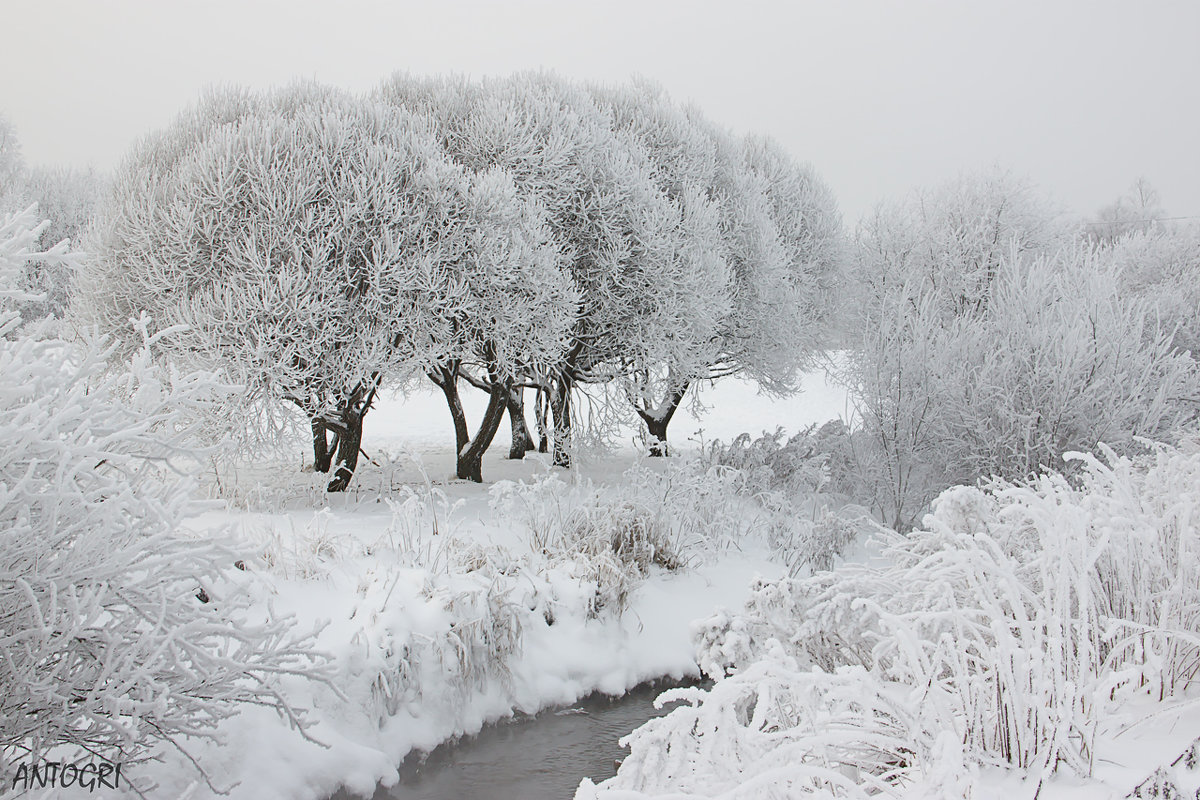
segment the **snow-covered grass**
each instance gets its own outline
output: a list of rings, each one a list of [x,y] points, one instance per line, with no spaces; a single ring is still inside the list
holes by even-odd
[[[1156,447],[1143,459],[1081,456],[1078,480],[1048,474],[1026,484],[951,489],[941,495],[922,528],[905,537],[885,534],[882,564],[850,564],[808,578],[758,582],[743,614],[716,614],[696,628],[704,669],[721,679],[711,691],[680,690],[693,703],[646,725],[628,738],[633,750],[616,777],[598,788],[584,784],[578,798],[691,797],[866,797],[880,791],[908,797],[963,797],[1007,774],[1052,797],[1085,785],[1094,797],[1129,790],[1157,764],[1143,761],[1141,774],[1111,769],[1112,762],[1127,764],[1131,730],[1174,726],[1200,663],[1200,538],[1194,513],[1200,502],[1200,448],[1189,442],[1179,449]],[[1169,746],[1182,753],[1196,736],[1194,711]]]

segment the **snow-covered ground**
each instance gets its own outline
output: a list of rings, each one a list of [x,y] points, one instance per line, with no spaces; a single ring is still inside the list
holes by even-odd
[[[298,632],[319,628],[317,646],[331,656],[331,685],[289,680],[286,693],[294,705],[308,709],[310,741],[268,709],[247,708],[222,726],[223,741],[193,749],[213,781],[206,785],[170,751],[132,776],[158,785],[152,796],[202,798],[230,788],[232,798],[324,798],[342,787],[365,795],[397,778],[397,767],[411,749],[425,750],[506,716],[572,702],[596,690],[617,695],[648,679],[699,675],[689,625],[719,608],[741,608],[754,577],[778,578],[784,571],[751,520],[722,522],[717,513],[704,533],[673,542],[682,563],[676,570],[653,565],[633,576],[604,573],[578,549],[587,543],[554,544],[576,506],[604,514],[609,504],[653,502],[625,483],[679,468],[677,459],[649,460],[637,456],[632,428],[608,453],[583,456],[574,470],[554,469],[535,453],[518,463],[505,458],[509,442],[507,421],[484,459],[484,485],[453,479],[452,428],[441,394],[415,392],[406,397],[385,397],[367,417],[363,447],[370,458],[344,497],[321,492],[325,477],[300,472],[301,453],[295,459],[222,468],[219,488],[228,503],[189,521],[189,528],[206,535],[230,532],[247,568],[226,586],[205,587],[218,600],[223,592],[251,592],[255,607],[294,617]],[[702,428],[704,441],[823,422],[845,411],[845,394],[819,373],[807,377],[803,394],[773,402],[738,381],[724,381],[701,395],[710,412],[701,419],[682,409],[669,432],[679,450],[695,449]],[[482,413],[482,394],[464,396],[472,420]]]

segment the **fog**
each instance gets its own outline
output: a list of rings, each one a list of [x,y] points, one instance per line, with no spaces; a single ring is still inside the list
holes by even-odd
[[[22,0],[4,5],[9,40],[0,52],[0,110],[15,127],[29,163],[115,166],[138,136],[166,124],[207,85],[228,82],[262,88],[304,76],[355,89],[367,89],[395,70],[497,75],[524,69],[548,68],[574,79],[613,81],[644,74],[732,129],[765,133],[782,141],[797,158],[810,161],[832,186],[849,222],[878,201],[973,170],[1001,165],[1030,178],[1071,211],[1088,214],[1117,197],[1140,175],[1160,190],[1165,208],[1174,215],[1200,214],[1200,110],[1191,99],[1200,69],[1200,5],[1192,3],[952,3],[614,2],[586,4],[547,2],[343,2],[191,2]]]

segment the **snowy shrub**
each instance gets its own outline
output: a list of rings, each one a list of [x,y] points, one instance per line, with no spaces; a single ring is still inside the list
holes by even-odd
[[[620,498],[586,480],[567,484],[556,473],[548,472],[529,483],[500,482],[494,486],[492,492],[492,508],[528,527],[534,552],[547,558],[550,564],[565,565],[578,580],[595,588],[588,612],[594,617],[606,609],[621,614],[627,606],[629,595],[654,566],[670,570],[681,568],[687,559],[685,533],[676,527],[661,507],[645,503],[642,497]]]
[[[697,462],[668,462],[665,469],[655,470],[642,463],[628,470],[614,486],[596,486],[589,480],[564,481],[557,473],[547,472],[530,482],[500,482],[492,488],[493,509],[530,529],[532,546],[555,563],[570,563],[579,579],[597,586],[592,612],[608,608],[623,612],[630,592],[654,568],[673,570],[697,564],[701,558],[712,557],[753,529],[757,520],[742,513],[734,485],[735,471],[709,470]]]
[[[321,647],[339,654],[333,683],[341,690],[318,693],[315,701],[324,713],[339,717],[364,715],[379,729],[398,716],[415,713],[442,716],[453,724],[460,724],[467,704],[492,687],[510,688],[510,662],[521,655],[521,632],[529,620],[542,620],[551,597],[538,571],[500,546],[482,544],[458,530],[457,512],[462,501],[452,502],[444,492],[428,484],[420,489],[404,486],[386,500],[392,518],[386,529],[372,540],[340,527],[337,517],[326,507],[287,532],[248,529],[242,543],[257,555],[252,563],[263,566],[268,582],[298,582],[305,593],[326,592],[336,604],[346,603],[345,619],[321,633]]]
[[[19,265],[18,273],[8,284],[29,293],[18,309],[25,324],[37,322],[47,336],[57,325],[46,318],[60,320],[64,317],[74,278],[80,262],[80,254],[74,251],[69,258],[58,257],[72,249],[77,250],[84,231],[89,223],[100,192],[101,180],[93,170],[30,168],[23,161],[18,140],[7,120],[0,116],[0,219],[12,215],[18,217],[31,206],[37,207],[39,225],[33,226],[30,251],[42,254],[40,258],[29,258]]]
[[[511,682],[510,661],[520,655],[522,620],[530,616],[530,608],[518,602],[517,589],[519,576],[478,569],[452,568],[424,573],[417,606],[422,613],[436,620],[435,628],[415,629],[411,616],[414,599],[406,609],[389,603],[401,575],[371,576],[379,584],[364,583],[351,622],[356,626],[350,637],[353,656],[342,664],[343,686],[368,687],[364,694],[351,693],[380,725],[403,710],[421,707],[424,713],[445,713],[449,719],[458,719],[469,698],[495,684],[508,689]]]
[[[0,431],[10,449],[0,466],[0,702],[0,773],[17,759],[39,759],[51,753],[70,759],[94,755],[125,763],[148,758],[159,745],[185,749],[189,737],[214,737],[216,724],[248,703],[272,706],[296,725],[302,720],[281,695],[277,680],[283,675],[321,676],[318,657],[280,621],[256,620],[249,612],[232,553],[216,544],[178,533],[180,522],[194,507],[178,472],[193,462],[186,413],[220,399],[230,390],[206,374],[169,375],[153,365],[150,351],[157,341],[143,330],[144,345],[126,369],[109,369],[113,347],[17,336],[18,305],[30,297],[11,282],[30,261],[70,261],[64,245],[42,252],[30,249],[40,227],[32,209],[7,218],[0,230],[0,392]]]
[[[1172,349],[1170,333],[1147,302],[1120,290],[1119,274],[1094,249],[1077,243],[1048,252],[1025,247],[1014,233],[1007,249],[993,249],[970,286],[958,285],[953,263],[935,263],[933,276],[916,271],[908,261],[890,262],[862,244],[864,264],[891,273],[871,285],[862,304],[862,337],[848,374],[862,433],[851,439],[865,479],[865,500],[895,529],[907,529],[941,488],[993,476],[1019,481],[1044,469],[1069,470],[1061,455],[1071,450],[1091,450],[1103,443],[1125,452],[1139,436],[1163,440],[1196,416],[1200,382],[1194,362]]]
[[[1158,316],[1163,327],[1171,336],[1171,344],[1177,350],[1190,352],[1194,358],[1200,359],[1200,317],[1195,310],[1200,306],[1200,225],[1190,224],[1172,228],[1155,226],[1145,231],[1128,235],[1116,241],[1104,255],[1116,266],[1122,291],[1144,299]]]
[[[1091,250],[1070,249],[1051,257],[1006,263],[997,278],[987,315],[979,322],[957,319],[937,345],[940,389],[937,425],[944,426],[939,450],[952,481],[965,483],[988,474],[1018,481],[1042,469],[1071,470],[1061,455],[1072,450],[1091,451],[1102,443],[1125,453],[1139,436],[1163,441],[1195,417],[1200,388],[1195,362],[1172,350],[1171,337],[1146,302],[1121,296],[1118,276]]]
[[[125,763],[147,758],[159,744],[186,749],[188,737],[213,737],[216,724],[247,703],[273,706],[295,724],[301,719],[281,695],[277,680],[284,675],[321,675],[316,655],[282,621],[260,620],[248,611],[233,553],[213,543],[178,533],[179,522],[192,508],[187,486],[174,471],[187,464],[189,434],[182,410],[211,401],[225,390],[206,375],[168,376],[153,366],[146,350],[137,355],[127,371],[107,371],[111,349],[46,340],[0,338],[0,428],[10,449],[0,466],[0,715],[0,772],[17,759],[38,759],[53,751],[71,759],[90,753]],[[0,331],[10,331],[16,320],[10,312]]]
[[[576,794],[576,800],[627,799],[665,795],[675,798],[721,798],[725,800],[784,800],[797,797],[865,799],[892,792],[892,785],[921,756],[911,736],[918,715],[913,698],[902,692],[883,693],[877,680],[860,666],[831,674],[803,667],[777,645],[736,675],[718,682],[711,690],[691,688],[669,690],[656,699],[656,707],[672,701],[689,701],[664,717],[652,719],[620,741],[632,750],[621,764],[616,777],[596,787],[586,780]]]
[[[849,504],[847,498],[858,496],[858,479],[853,474],[852,435],[843,422],[834,420],[818,428],[815,424],[786,439],[782,427],[752,440],[749,434],[742,434],[727,445],[717,440],[706,448],[702,457],[707,463],[731,470],[740,477],[737,483],[740,492],[769,514],[772,521],[770,541],[793,575],[804,569],[820,570],[829,569],[849,543],[870,527],[866,510]]]
[[[44,335],[51,332],[45,323],[38,323],[49,311],[49,304],[53,305],[50,293],[55,288],[44,282],[32,280],[30,276],[58,276],[63,279],[53,286],[65,283],[83,261],[81,255],[69,248],[69,242],[63,240],[43,248],[42,241],[51,222],[40,215],[37,204],[33,203],[16,212],[4,214],[0,219],[0,309],[18,314],[22,322],[35,324],[23,330],[26,335]],[[9,326],[5,335],[10,338],[14,336],[17,328]]]
[[[814,424],[788,438],[782,426],[753,440],[749,433],[740,434],[727,445],[718,440],[707,446],[705,458],[711,463],[744,471],[751,483],[798,492],[836,491],[845,484],[850,467],[848,454],[850,433],[842,421],[832,420],[819,427]]]
[[[38,249],[49,249],[62,242],[67,242],[69,247],[78,249],[95,210],[103,185],[101,178],[94,171],[65,168],[51,169],[40,168],[28,170],[22,191],[29,200],[37,203],[39,212],[49,221],[39,232]],[[78,265],[60,260],[28,264],[22,277],[22,285],[41,298],[21,309],[25,322],[51,317],[60,320],[65,317]]]
[[[1058,770],[1083,777],[1092,774],[1095,736],[1115,704],[1147,692],[1158,698],[1187,690],[1200,664],[1200,544],[1194,511],[1200,501],[1200,449],[1191,441],[1180,448],[1157,446],[1144,458],[1071,456],[1080,466],[1075,481],[1050,473],[1023,484],[995,482],[984,488],[957,487],[941,494],[921,528],[906,536],[886,535],[885,566],[849,565],[802,580],[758,581],[744,614],[717,614],[696,626],[701,665],[719,680],[712,691],[690,690],[693,707],[676,710],[631,735],[633,752],[612,782],[591,797],[672,789],[686,796],[783,797],[800,785],[823,796],[856,797],[908,785],[960,797],[968,786],[944,783],[985,765],[1016,768],[1039,780]]]
[[[605,503],[595,505],[585,504],[574,508],[566,520],[561,535],[550,554],[552,561],[570,561],[573,573],[583,581],[596,584],[596,592],[589,613],[594,616],[607,609],[620,614],[628,607],[630,593],[648,574],[652,566],[674,571],[682,565],[682,556],[677,552],[667,523],[647,508],[625,503],[610,505]]]
[[[811,495],[803,494],[795,501],[784,493],[761,488],[755,473],[710,463],[704,459],[671,459],[656,465],[653,461],[638,462],[611,485],[597,485],[588,480],[564,481],[559,474],[550,471],[527,482],[498,482],[492,489],[493,509],[527,528],[534,551],[549,556],[552,563],[570,563],[580,579],[596,585],[595,613],[604,608],[624,609],[629,593],[654,569],[674,570],[693,567],[751,540],[775,548],[793,573],[827,567],[862,530],[862,523],[842,510],[834,511]]]
[[[0,114],[0,213],[12,212],[14,206],[26,206],[25,198],[20,195],[19,188],[23,182],[24,173],[26,169],[19,139],[11,123],[5,115]]]

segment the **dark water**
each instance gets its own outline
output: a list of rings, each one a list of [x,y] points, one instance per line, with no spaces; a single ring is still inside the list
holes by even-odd
[[[598,782],[616,774],[615,762],[629,752],[618,745],[618,740],[650,718],[669,712],[670,706],[659,712],[652,707],[655,696],[678,683],[641,685],[619,699],[594,694],[568,709],[555,710],[486,727],[476,736],[437,748],[423,760],[412,756],[400,768],[400,782],[389,789],[379,788],[371,800],[570,800],[583,776]],[[330,800],[353,800],[355,796],[341,791]]]

